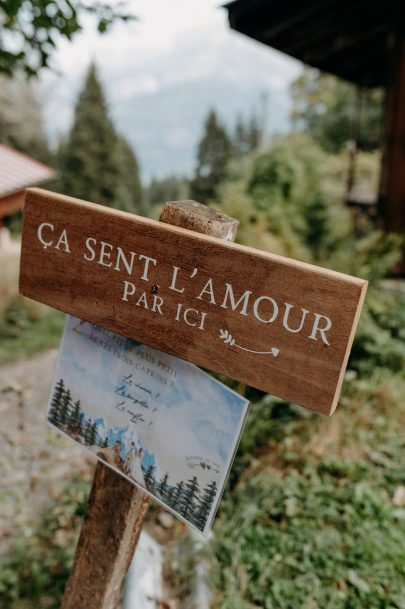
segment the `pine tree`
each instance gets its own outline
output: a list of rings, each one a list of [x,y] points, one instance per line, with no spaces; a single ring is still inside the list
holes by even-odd
[[[91,445],[92,446],[97,444],[97,423],[94,421],[91,425],[91,426],[89,430],[89,445]]]
[[[196,514],[197,526],[201,529],[199,530],[204,530],[204,528],[218,490],[216,482],[214,480],[204,488],[204,493],[200,499],[199,503],[199,507]]]
[[[185,486],[185,490],[183,496],[183,500],[181,503],[180,511],[181,515],[187,518],[194,511],[195,507],[195,502],[200,492],[197,478],[195,475],[192,479],[188,480]]]
[[[65,426],[68,422],[71,414],[72,402],[71,394],[69,389],[66,389],[63,396],[62,401],[60,413],[60,421],[61,425]]]
[[[85,445],[92,445],[92,435],[93,423],[91,418],[89,418],[86,423],[84,427],[83,433],[82,435]]]
[[[258,120],[256,115],[253,113],[250,119],[247,131],[247,147],[249,153],[254,151],[259,148],[261,139],[261,134]]]
[[[68,427],[70,432],[80,433],[81,427],[81,412],[80,400],[77,400],[74,405],[73,409],[71,412],[68,422]]]
[[[238,115],[233,140],[233,156],[238,160],[242,159],[259,148],[261,136],[258,119],[253,112],[249,121],[245,123],[242,117]]]
[[[119,172],[119,176],[115,198],[113,206],[124,211],[147,215],[148,210],[139,175],[139,167],[137,159],[132,148],[125,138],[121,136],[117,136],[116,149],[117,160]]]
[[[244,122],[242,117],[239,115],[237,118],[233,140],[233,156],[239,160],[245,156],[246,152],[246,131]]]
[[[145,483],[146,486],[149,490],[154,488],[155,486],[154,471],[155,467],[152,463],[148,468],[146,472],[144,477]]]
[[[107,448],[108,446],[108,436],[106,435],[102,443],[100,444],[101,448]]]
[[[183,499],[184,483],[185,482],[181,481],[177,483],[173,493],[172,496],[171,500],[169,504],[173,509],[179,510],[180,507]]]
[[[164,498],[166,494],[168,483],[167,485],[168,479],[168,473],[166,473],[161,479],[157,489],[162,498]]]
[[[206,120],[204,127],[204,133],[198,147],[197,158],[197,165],[194,178],[190,185],[192,198],[200,202],[205,203],[216,197],[220,185],[226,177],[228,165],[231,157],[231,143],[228,135],[225,129],[218,121],[215,111],[211,110]]]
[[[52,397],[48,417],[49,421],[56,426],[60,426],[61,422],[62,405],[65,389],[63,379],[60,379],[55,387]]]
[[[80,93],[75,107],[74,122],[66,141],[61,144],[59,152],[60,180],[59,188],[68,195],[90,200],[102,204],[140,213],[142,209],[142,198],[138,167],[134,153],[125,139],[117,134],[109,114],[106,99],[94,64],[89,68],[83,89]]]
[[[171,486],[167,492],[166,495],[166,499],[167,503],[171,506],[173,499],[175,488],[176,487]]]

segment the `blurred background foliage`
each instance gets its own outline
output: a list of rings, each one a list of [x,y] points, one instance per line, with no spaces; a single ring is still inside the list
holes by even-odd
[[[207,548],[215,594],[214,608],[229,609],[341,609],[405,609],[405,560],[403,538],[405,531],[405,450],[404,425],[405,294],[403,283],[389,277],[404,248],[400,238],[383,234],[374,220],[363,216],[355,227],[352,213],[345,203],[349,144],[353,131],[354,87],[336,79],[306,68],[290,88],[293,102],[291,133],[265,140],[260,118],[236,116],[231,130],[213,108],[208,111],[197,150],[193,177],[170,175],[142,185],[136,153],[115,129],[95,65],[91,67],[77,98],[72,128],[53,151],[44,136],[35,84],[16,78],[0,81],[0,140],[55,166],[59,174],[50,188],[128,211],[157,217],[163,201],[194,197],[240,220],[237,242],[365,278],[371,283],[346,374],[340,408],[331,421],[273,397],[222,378],[254,403],[214,530],[215,536]],[[7,608],[58,607],[69,567],[88,486],[75,480],[64,495],[44,513],[30,537],[22,537],[0,568],[0,605]],[[56,344],[62,328],[62,315],[34,306],[16,295],[16,264],[1,264],[0,300],[0,361],[7,362]],[[379,180],[382,91],[369,93],[360,130],[356,172],[357,188],[377,190]],[[18,218],[8,219],[17,234],[20,227]]]
[[[93,15],[98,32],[104,33],[117,21],[128,21],[135,18],[123,1],[112,3],[99,1],[90,3],[79,0],[0,0],[0,11],[1,34],[0,43],[0,73],[11,77],[17,72],[24,73],[27,77],[37,76],[40,70],[49,66],[57,42],[59,38],[70,40],[82,29],[85,15]]]

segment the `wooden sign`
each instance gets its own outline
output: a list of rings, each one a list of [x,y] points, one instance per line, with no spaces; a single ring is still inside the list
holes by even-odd
[[[367,286],[367,281],[193,232],[40,189],[30,189],[27,193],[24,216],[20,278],[20,292],[24,295],[111,330],[321,413],[331,414],[336,407],[345,369]]]

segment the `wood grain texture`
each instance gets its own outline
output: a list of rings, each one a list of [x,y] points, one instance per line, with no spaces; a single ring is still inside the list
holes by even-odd
[[[235,239],[237,231],[239,225],[239,221],[213,209],[192,200],[185,201],[167,202],[162,210],[159,220],[165,223],[197,232],[203,234],[233,242]]]
[[[130,482],[102,463],[98,462],[84,521],[82,526],[72,569],[66,587],[61,609],[116,609],[120,599],[123,581],[130,565],[140,534],[144,517],[150,502],[150,497],[141,491]]]
[[[337,405],[342,381],[367,286],[366,281],[279,256],[267,253],[122,212],[37,189],[29,189],[25,204],[20,279],[20,291],[25,295],[144,343],[321,413],[331,414]],[[128,260],[134,251],[134,263],[129,275],[116,249],[121,247]],[[44,241],[53,244],[45,249],[38,239],[37,232],[42,222],[52,224],[43,230]],[[70,253],[65,252],[62,243],[55,247],[63,229],[67,231]],[[124,281],[134,284],[135,294],[124,299]],[[86,247],[86,238],[92,238],[95,260],[85,260],[92,255]],[[153,309],[153,296],[163,299],[161,310]],[[190,308],[188,322],[196,325],[188,325],[181,315]],[[331,326],[323,335],[318,329],[327,326],[329,318]],[[145,274],[145,257],[153,258]],[[173,290],[174,267],[179,268]],[[182,307],[180,317],[176,319],[179,303]],[[102,241],[108,245],[102,254]],[[204,315],[204,330],[200,327]]]

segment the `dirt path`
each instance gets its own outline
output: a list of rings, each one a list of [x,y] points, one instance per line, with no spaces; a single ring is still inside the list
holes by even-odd
[[[39,510],[57,495],[72,473],[87,471],[93,462],[80,448],[50,429],[45,422],[45,414],[57,353],[55,349],[41,354],[31,359],[0,367],[0,555],[6,551],[13,539],[28,529],[37,517]]]

